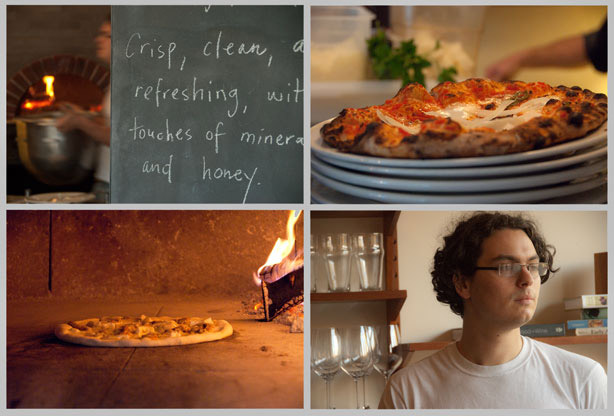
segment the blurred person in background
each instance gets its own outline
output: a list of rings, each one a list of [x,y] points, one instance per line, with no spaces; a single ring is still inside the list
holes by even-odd
[[[522,68],[553,66],[572,67],[591,63],[598,71],[607,72],[607,18],[599,29],[587,34],[580,34],[566,38],[547,44],[513,53],[491,65],[485,71],[485,76],[496,81],[508,80],[512,78],[516,72]]]
[[[98,145],[97,167],[94,175],[95,181],[91,190],[96,196],[96,202],[108,202],[110,175],[110,121],[111,115],[110,90],[106,90],[103,100],[102,109],[99,117],[92,117],[85,111],[72,103],[62,103],[61,106],[64,116],[57,120],[56,127],[61,131],[80,130],[96,141]],[[111,20],[110,16],[101,24],[98,34],[95,39],[97,57],[109,66],[111,62]]]

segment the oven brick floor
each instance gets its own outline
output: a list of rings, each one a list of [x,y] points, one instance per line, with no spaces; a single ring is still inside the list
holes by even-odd
[[[239,300],[180,300],[168,298],[145,301],[82,301],[50,299],[7,301],[7,407],[12,408],[303,408],[303,334],[289,333],[289,326],[271,322],[260,322],[242,312]],[[54,326],[61,322],[108,315],[210,316],[216,319],[226,319],[233,325],[234,333],[231,337],[215,342],[173,347],[143,348],[99,348],[74,345],[58,340],[53,333]]]

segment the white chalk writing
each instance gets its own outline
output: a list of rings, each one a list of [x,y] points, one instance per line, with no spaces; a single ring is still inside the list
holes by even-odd
[[[149,183],[154,186],[152,200],[166,199],[177,194],[190,195],[189,200],[216,202],[220,200],[246,203],[255,200],[266,200],[265,194],[288,195],[296,192],[302,184],[293,184],[294,168],[301,169],[304,140],[301,114],[304,100],[303,58],[305,43],[302,33],[302,15],[296,7],[262,13],[256,8],[230,8],[213,5],[202,5],[185,11],[169,8],[151,13],[118,13],[114,36],[113,65],[117,82],[113,82],[113,100],[120,105],[113,106],[113,159],[116,167],[128,163],[141,180],[118,186],[117,196],[123,191],[132,192],[140,198],[144,191],[133,187]],[[277,16],[283,16],[283,22],[276,22]]]
[[[302,103],[302,95],[304,91],[300,86],[300,79],[296,77],[296,83],[294,89],[287,91],[267,91],[267,97],[268,101],[284,102],[291,103]],[[290,83],[286,84],[290,87],[293,85]]]
[[[209,141],[215,140],[215,153],[219,155],[219,137],[226,135],[226,133],[222,132],[220,132],[220,128],[224,126],[223,122],[218,122],[216,126],[215,131],[209,130],[205,133],[205,139]]]
[[[236,48],[234,42],[226,42],[225,45],[222,41],[223,31],[218,32],[217,40],[214,45],[213,41],[208,41],[204,44],[203,51],[203,55],[208,57],[213,55],[215,52],[215,58],[219,60],[221,55],[231,56],[235,54],[240,55],[245,55],[254,54],[259,56],[263,55],[267,52],[267,48],[256,43],[252,43],[249,46],[242,42]]]
[[[147,128],[143,125],[139,125],[137,121],[137,117],[134,117],[134,123],[132,128],[128,129],[129,132],[133,133],[133,141],[138,139],[143,140],[148,138],[159,141],[174,142],[175,140],[180,141],[184,140],[188,141],[192,139],[191,129],[187,129],[179,128],[175,131],[169,127],[169,120],[165,118],[165,130],[162,131],[151,128]]]
[[[131,59],[137,55],[159,60],[167,58],[167,68],[172,70],[172,55],[178,45],[173,41],[167,42],[158,42],[155,37],[150,41],[141,41],[142,37],[139,32],[134,32],[129,38],[126,44],[125,53],[126,58]],[[183,59],[185,60],[185,55]]]
[[[242,203],[245,203],[253,181],[258,169],[256,166],[251,175],[241,169],[230,169],[218,167],[214,169],[207,167],[205,155],[203,157],[203,173],[202,177],[203,181],[208,180],[210,181],[215,180],[224,180],[240,182],[247,181],[247,186],[244,193]]]
[[[168,87],[164,84],[166,79],[159,77],[155,85],[136,85],[134,91],[134,98],[150,101],[154,100],[158,109],[160,106],[160,102],[169,100],[172,101],[195,102],[199,101],[212,103],[215,102],[229,102],[230,105],[227,111],[227,116],[230,118],[234,117],[239,106],[239,92],[237,88],[226,89],[224,88],[217,88],[213,86],[213,81],[209,80],[207,87],[198,86],[199,80],[194,75],[192,85],[184,88],[176,87]]]
[[[304,40],[302,39],[294,43],[292,50],[296,53],[303,53],[304,51]]]
[[[260,133],[258,134],[245,131],[241,134],[240,142],[254,145],[255,144],[259,145],[261,144],[281,146],[285,146],[291,144],[295,144],[303,146],[304,142],[303,137],[292,134],[285,134],[281,133],[273,134],[265,134],[263,127]]]
[[[171,175],[172,165],[172,161],[173,155],[171,154],[169,158],[169,162],[163,165],[159,162],[155,162],[147,161],[144,162],[142,168],[142,172],[148,174],[154,173],[155,174],[159,174],[166,175],[169,183],[172,183]]]

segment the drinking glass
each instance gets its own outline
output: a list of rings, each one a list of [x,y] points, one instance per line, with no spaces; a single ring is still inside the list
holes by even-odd
[[[322,328],[316,329],[312,332],[311,367],[316,374],[324,379],[326,386],[326,407],[331,410],[331,381],[340,369],[341,355],[341,343],[339,334],[337,329],[333,328]]]
[[[374,355],[377,361],[374,365],[375,369],[384,376],[387,384],[390,377],[398,368],[402,362],[400,334],[398,325],[392,324],[393,325],[379,326],[376,328],[378,343],[377,342]]]
[[[384,255],[383,233],[361,233],[352,235],[351,242],[352,261],[356,268],[359,277],[360,289],[364,291],[375,290],[382,290]]]
[[[311,292],[313,293],[317,292],[316,278],[318,270],[317,263],[318,265],[318,258],[319,254],[317,248],[317,236],[311,234],[310,239],[310,251],[311,277],[310,275],[311,281]]]
[[[356,394],[356,408],[360,409],[359,399],[358,379],[365,376],[373,366],[373,362],[372,351],[368,326],[359,326],[358,327],[344,328],[341,333],[342,351],[341,367],[344,372],[353,378],[355,384]]]
[[[334,292],[345,292],[349,291],[350,281],[350,251],[348,238],[348,234],[343,233],[337,234],[328,234],[323,236],[320,247],[328,279],[329,291]]]

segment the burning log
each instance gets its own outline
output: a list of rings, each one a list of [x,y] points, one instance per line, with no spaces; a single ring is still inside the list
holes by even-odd
[[[266,262],[253,275],[255,282],[261,286],[263,297],[263,307],[266,321],[271,321],[277,316],[291,308],[302,303],[304,299],[303,292],[303,267],[304,261],[302,249],[298,249],[295,243],[294,225],[298,219],[302,211],[291,211],[288,220],[286,231],[287,239],[278,238]]]
[[[266,277],[261,277],[262,281],[262,286],[263,302],[266,321],[270,321],[283,312],[303,302],[304,298],[303,291],[303,267],[299,267],[275,281],[268,283]],[[268,273],[274,272],[269,269]]]

